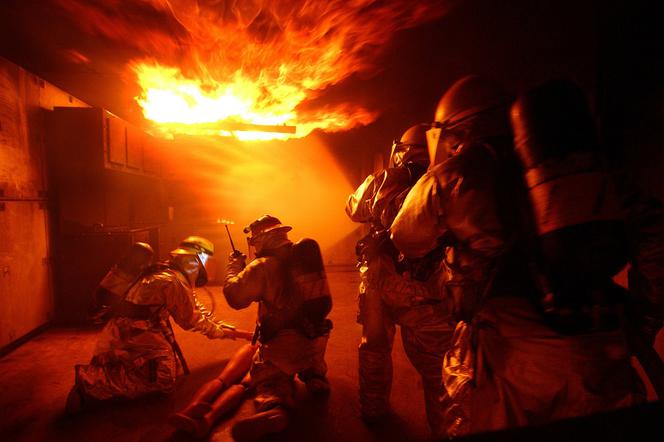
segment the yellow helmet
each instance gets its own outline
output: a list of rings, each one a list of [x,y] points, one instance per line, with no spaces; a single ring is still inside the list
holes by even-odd
[[[205,238],[198,236],[189,236],[182,241],[179,245],[179,248],[186,249],[194,249],[198,255],[198,253],[205,253],[211,256],[214,255],[214,244],[209,240]]]

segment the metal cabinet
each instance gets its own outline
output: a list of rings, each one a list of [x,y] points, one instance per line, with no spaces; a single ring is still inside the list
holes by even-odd
[[[54,257],[56,316],[59,322],[75,323],[84,321],[88,313],[92,293],[100,280],[112,265],[117,262],[134,241],[149,242],[158,253],[160,228],[168,219],[165,187],[160,176],[159,141],[144,132],[103,109],[97,108],[80,109],[55,108],[49,119],[48,143],[49,197],[53,212],[51,229]]]

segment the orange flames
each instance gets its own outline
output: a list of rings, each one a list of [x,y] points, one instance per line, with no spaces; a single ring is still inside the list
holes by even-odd
[[[163,133],[226,134],[234,132],[241,138],[288,138],[305,136],[315,129],[330,131],[345,130],[372,122],[377,116],[376,112],[351,103],[326,103],[325,94],[328,89],[360,72],[371,72],[395,32],[440,17],[450,1],[438,0],[172,0],[137,0],[121,2],[110,0],[113,5],[91,5],[81,0],[56,0],[74,13],[94,18],[99,25],[96,32],[134,46],[145,54],[130,62],[130,68],[135,74],[142,93],[136,98],[146,118],[156,123]],[[276,127],[277,133],[249,133],[239,125],[296,126],[293,134],[287,128]],[[125,22],[137,19],[143,17],[144,31],[137,29],[133,38]],[[167,23],[170,28],[159,32],[159,22]],[[149,6],[151,11],[148,21],[144,10]]]
[[[377,0],[156,0],[109,1],[114,5],[91,5],[81,0],[57,0],[79,15],[87,15],[100,24],[97,32],[143,49],[147,55],[130,61],[130,68],[135,74],[142,93],[136,98],[146,119],[153,121],[163,133],[210,134],[227,134],[233,132],[241,139],[303,137],[315,129],[330,131],[345,130],[372,122],[379,114],[354,103],[326,103],[324,95],[327,89],[360,72],[370,72],[395,32],[440,17],[449,1]],[[249,133],[247,125],[270,125],[275,132]],[[140,19],[149,35],[136,28],[134,35],[125,21]],[[157,24],[159,20],[178,29],[159,31]],[[174,36],[168,41],[169,31]]]
[[[313,129],[342,130],[369,123],[375,119],[375,113],[359,108],[355,110],[341,104],[333,109],[303,115],[295,108],[308,96],[307,91],[294,85],[272,82],[264,78],[252,79],[239,70],[227,82],[221,82],[209,77],[205,82],[197,78],[186,78],[178,68],[168,67],[149,62],[142,62],[131,65],[144,92],[136,99],[143,109],[145,118],[159,124],[157,129],[166,134],[181,133],[193,135],[233,135],[242,140],[257,140],[298,138],[308,135]],[[244,123],[257,126],[257,130],[233,130],[233,123]],[[282,125],[284,132],[259,131],[261,126],[275,126],[278,131]]]

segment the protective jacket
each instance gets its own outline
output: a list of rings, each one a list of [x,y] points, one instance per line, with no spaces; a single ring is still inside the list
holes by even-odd
[[[517,201],[520,195],[512,194],[507,198],[509,182],[500,179],[501,175],[509,176],[500,160],[501,143],[506,143],[498,137],[493,144],[486,142],[475,142],[462,146],[454,156],[432,168],[413,186],[391,228],[392,239],[397,248],[408,258],[423,257],[437,247],[445,247],[443,286],[446,293],[451,300],[456,319],[470,319],[484,296],[508,294],[525,296],[528,275],[525,260],[519,258],[519,248],[512,229],[508,230],[503,227],[509,222],[518,225],[519,212]]]
[[[178,361],[171,342],[173,338],[169,322],[171,316],[182,329],[203,333],[210,339],[225,337],[221,325],[197,301],[193,290],[183,273],[165,266],[154,272],[149,272],[130,288],[120,306],[115,309],[113,316],[101,332],[90,365],[76,365],[76,385],[84,395],[97,399],[108,399],[114,397],[132,398],[151,392],[169,392],[173,389],[178,370]]]
[[[365,180],[348,199],[346,206],[346,213],[352,221],[360,223],[371,223],[386,228],[390,226],[409,190],[412,184],[410,171],[405,167],[386,169],[380,172],[368,176]]]

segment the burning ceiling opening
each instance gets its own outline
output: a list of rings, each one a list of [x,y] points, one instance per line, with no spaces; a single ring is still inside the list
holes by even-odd
[[[443,0],[226,0],[113,0],[107,1],[55,0],[59,6],[75,17],[85,31],[133,46],[141,55],[129,61],[126,69],[139,85],[141,91],[136,99],[146,117],[161,134],[216,135],[235,135],[241,139],[283,139],[304,137],[314,130],[341,131],[368,124],[377,118],[378,112],[354,104],[350,96],[346,102],[330,103],[323,99],[326,91],[355,74],[376,72],[380,56],[396,32],[441,17],[451,2]]]

